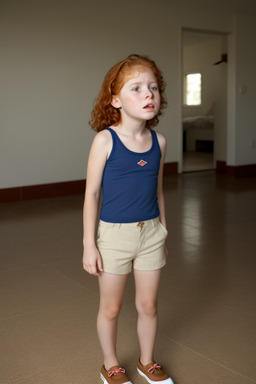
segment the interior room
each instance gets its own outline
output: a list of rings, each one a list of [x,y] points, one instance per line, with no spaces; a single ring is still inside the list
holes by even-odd
[[[227,48],[227,35],[212,33],[184,30],[182,35],[183,41],[183,99],[182,118],[183,140],[183,172],[215,169],[214,142],[215,135],[221,134],[223,141],[226,137],[227,125]],[[199,91],[188,89],[192,86],[188,82],[189,76],[192,77],[199,76]],[[199,95],[199,99],[195,98]]]
[[[87,173],[87,160],[95,133],[88,125],[93,104],[107,70],[118,61],[132,53],[147,55],[157,62],[164,75],[168,105],[156,129],[166,137],[168,143],[164,169],[164,187],[168,235],[166,244],[170,254],[161,276],[158,301],[159,323],[154,359],[169,373],[175,384],[256,384],[256,315],[255,308],[256,278],[255,238],[256,218],[256,131],[255,127],[256,83],[256,2],[250,0],[222,1],[198,0],[109,0],[1,0],[0,5],[0,293],[1,384],[81,384],[102,383],[99,374],[103,359],[96,331],[96,320],[99,303],[98,280],[82,269],[83,235],[83,204]],[[134,279],[130,273],[119,322],[118,355],[133,384],[146,383],[136,370],[139,351],[136,328],[137,315],[134,303]],[[202,105],[184,105],[184,75],[201,73]],[[198,117],[205,117],[203,128],[184,127]],[[186,155],[208,157],[207,164],[200,160],[195,164]]]

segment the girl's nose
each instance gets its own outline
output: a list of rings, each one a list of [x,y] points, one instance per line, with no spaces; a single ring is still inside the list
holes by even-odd
[[[148,88],[145,93],[145,98],[152,98],[153,94],[153,92]]]

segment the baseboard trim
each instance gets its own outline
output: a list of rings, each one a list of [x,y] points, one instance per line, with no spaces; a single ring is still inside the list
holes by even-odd
[[[256,164],[252,164],[237,166],[233,166],[227,165],[225,161],[217,161],[216,164],[216,172],[219,173],[224,174],[229,177],[238,178],[255,177],[256,175]]]
[[[76,194],[83,194],[85,190],[85,180],[80,180],[76,181],[61,182],[48,184],[29,186],[16,187],[12,188],[0,189],[0,203],[6,202],[10,202],[37,199],[46,198]]]
[[[178,162],[169,162],[164,164],[164,168],[163,172],[164,176],[173,175],[177,175],[178,173]]]

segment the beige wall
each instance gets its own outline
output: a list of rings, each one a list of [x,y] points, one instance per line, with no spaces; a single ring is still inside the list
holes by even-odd
[[[168,85],[167,92],[169,106],[158,128],[167,135],[168,145],[167,162],[180,161],[182,148],[181,126],[182,98],[181,37],[183,28],[191,28],[232,33],[233,19],[229,12],[219,12],[211,10],[183,7],[180,1],[153,0],[127,1],[113,0],[109,1],[57,0],[6,0],[1,2],[0,18],[0,82],[1,86],[0,103],[0,188],[12,187],[81,179],[86,178],[86,164],[90,146],[94,134],[87,124],[93,102],[106,71],[118,60],[134,52],[148,55],[155,59],[163,71]],[[249,161],[256,163],[255,153]],[[240,156],[235,155],[234,161],[240,161]],[[250,55],[249,47],[245,54]]]
[[[256,46],[255,42],[256,32],[256,20],[255,16],[241,15],[235,15],[233,18],[233,33],[230,37],[230,46],[232,53],[232,60],[229,69],[229,84],[230,102],[228,106],[228,135],[227,156],[229,164],[236,164],[243,165],[256,163],[256,148],[252,148],[251,143],[252,139],[256,143],[256,119],[255,115],[256,103],[256,74],[255,70],[256,66]]]

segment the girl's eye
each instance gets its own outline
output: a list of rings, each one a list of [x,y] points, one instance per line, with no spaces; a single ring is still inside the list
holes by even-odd
[[[158,90],[157,86],[152,86],[151,89],[153,91],[157,91]]]
[[[135,91],[135,92],[139,91],[139,87],[135,87],[131,89],[133,90],[131,91]]]

